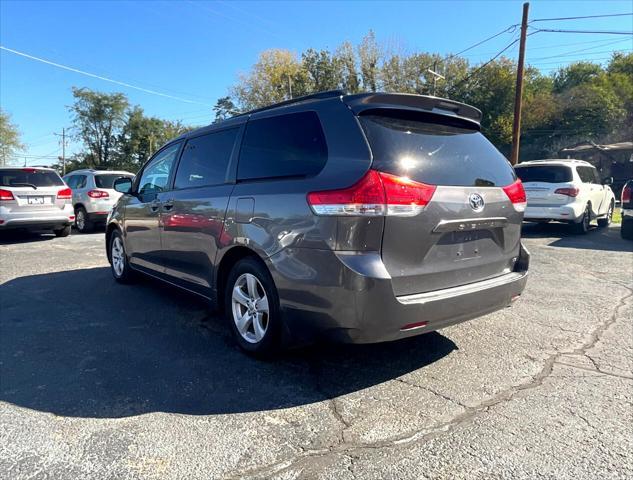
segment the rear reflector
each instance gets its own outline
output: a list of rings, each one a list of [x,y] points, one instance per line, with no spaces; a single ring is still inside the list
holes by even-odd
[[[571,197],[576,197],[579,193],[579,189],[575,187],[572,187],[568,188],[560,188],[556,189],[554,193],[563,195]]]
[[[64,188],[66,189],[59,190],[57,194],[57,199],[60,200],[72,199],[72,190],[69,188]]]
[[[622,191],[621,198],[621,203],[629,203],[631,200],[631,196],[633,188],[630,182],[629,182]]]
[[[414,216],[421,212],[431,199],[436,189],[434,186],[414,181],[406,177],[398,176],[370,169],[356,184],[348,188],[328,191],[312,192],[307,195],[308,203],[316,215],[349,216]]]
[[[15,200],[15,199],[12,192],[8,190],[0,189],[0,201],[10,201]]]
[[[91,190],[87,192],[87,195],[92,198],[109,198],[109,193],[105,191],[99,190]]]
[[[502,188],[512,203],[516,211],[520,212],[524,212],[527,204],[527,200],[526,195],[524,188],[520,179],[517,179],[515,182]]]
[[[423,321],[419,322],[417,322],[408,324],[401,327],[400,331],[405,331],[417,329],[425,327],[428,323],[429,322]]]

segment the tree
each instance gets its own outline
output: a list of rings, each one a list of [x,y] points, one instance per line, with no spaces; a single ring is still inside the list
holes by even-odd
[[[313,49],[309,49],[301,55],[301,65],[306,73],[307,82],[307,86],[309,93],[313,93],[321,91],[333,90],[339,88],[342,77],[341,66],[337,59],[333,57],[329,51],[325,50],[317,51]]]
[[[11,123],[10,115],[0,109],[0,166],[8,165],[10,161],[16,153],[24,149],[24,145],[20,142],[20,133],[17,127]]]
[[[218,99],[213,109],[215,113],[215,118],[214,123],[224,120],[228,118],[237,114],[238,110],[232,100],[230,96],[226,96]]]
[[[335,54],[336,61],[340,66],[341,76],[340,85],[346,92],[351,94],[358,93],[361,91],[356,59],[353,46],[348,42],[344,42],[337,50]]]
[[[75,138],[80,139],[86,149],[84,159],[88,166],[94,167],[98,166],[109,167],[114,163],[113,155],[116,151],[118,137],[126,121],[126,114],[129,104],[126,96],[121,93],[106,93],[93,91],[86,88],[79,88],[73,87],[72,91],[75,101],[70,108],[73,115]]]
[[[362,39],[361,43],[358,47],[358,53],[359,57],[362,82],[363,88],[367,91],[375,92],[378,88],[379,68],[379,62],[381,58],[381,49],[376,41],[374,32],[371,29],[368,34]]]

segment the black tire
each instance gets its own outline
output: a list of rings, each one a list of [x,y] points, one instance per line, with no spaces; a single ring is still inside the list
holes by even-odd
[[[75,208],[75,226],[77,230],[81,233],[87,233],[93,230],[93,224],[88,220],[88,216],[86,211],[84,207],[80,206]]]
[[[609,226],[611,224],[613,215],[614,208],[614,204],[613,200],[610,204],[606,217],[598,219],[597,223],[599,228],[605,228]]]
[[[68,225],[60,229],[57,229],[53,230],[54,234],[58,237],[66,237],[70,235],[71,231],[71,227],[72,226]]]
[[[633,240],[633,218],[623,218],[622,221],[620,232],[622,238],[628,240]]]
[[[235,264],[228,276],[224,294],[224,312],[234,337],[241,349],[250,355],[261,358],[268,358],[279,352],[282,327],[282,322],[280,314],[278,293],[271,275],[263,263],[255,257],[246,257]],[[257,301],[252,303],[253,311],[242,304],[236,306],[238,316],[242,308],[244,316],[249,316],[252,321],[243,323],[248,326],[242,334],[238,328],[233,302],[233,292],[248,275],[254,276],[259,283],[257,287],[259,298],[266,297],[268,309],[266,316],[259,317],[258,325],[262,325],[265,317],[265,334],[258,340],[255,331],[255,317],[261,313],[256,310]],[[242,290],[248,297],[250,292],[246,292]],[[251,337],[250,341],[245,337]]]
[[[134,279],[134,271],[130,268],[127,256],[125,250],[125,246],[121,232],[116,230],[111,233],[108,249],[108,257],[110,261],[111,268],[111,272],[115,280],[120,283],[125,284],[131,283]],[[121,248],[121,263],[118,262],[119,254],[113,250],[115,248]]]
[[[574,225],[576,233],[581,234],[586,234],[589,230],[591,218],[591,208],[589,204],[587,204],[586,208],[580,221]]]

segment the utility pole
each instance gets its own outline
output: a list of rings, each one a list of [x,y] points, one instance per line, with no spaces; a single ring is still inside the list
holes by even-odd
[[[438,61],[437,63],[437,59],[434,63],[434,68],[432,71],[430,68],[426,70],[433,75],[433,96],[437,96],[436,94],[436,90],[437,82],[438,78],[444,80],[446,76],[440,75],[442,74],[437,73]]]
[[[66,166],[65,151],[66,141],[65,128],[63,128],[61,134],[56,133],[52,133],[55,135],[61,137],[62,151],[61,162],[62,160],[62,176],[64,176],[66,172]]]
[[[292,93],[292,79],[290,74],[288,74],[288,81],[289,95],[289,99],[291,99],[293,98]]]
[[[512,148],[510,162],[513,165],[517,165],[519,158],[519,153],[521,129],[522,97],[524,70],[525,50],[528,22],[529,2],[523,3],[523,11],[521,27],[519,54],[517,69],[514,109],[514,113],[512,137]]]

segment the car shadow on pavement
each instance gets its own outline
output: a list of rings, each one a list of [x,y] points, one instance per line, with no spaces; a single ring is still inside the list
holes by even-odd
[[[608,228],[599,228],[593,225],[587,234],[579,234],[575,232],[572,225],[561,223],[551,222],[549,223],[524,223],[522,227],[522,237],[527,238],[551,238],[554,240],[548,245],[556,247],[597,250],[623,252],[629,252],[633,251],[633,242],[620,238],[620,225],[612,225]]]
[[[45,241],[54,239],[57,237],[50,231],[33,231],[21,230],[15,229],[17,230],[0,231],[0,245],[27,243]]]
[[[7,282],[0,287],[0,400],[31,409],[67,416],[103,418],[123,417],[158,411],[188,414],[216,414],[261,411],[309,404],[370,387],[419,369],[444,357],[457,348],[451,340],[438,333],[432,333],[396,342],[371,345],[324,345],[287,352],[274,361],[257,361],[241,353],[230,338],[228,329],[217,317],[210,315],[203,300],[145,279],[129,287],[113,282],[108,268],[103,267],[20,277]]]

